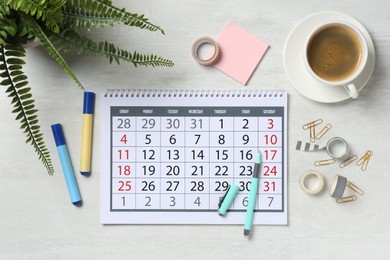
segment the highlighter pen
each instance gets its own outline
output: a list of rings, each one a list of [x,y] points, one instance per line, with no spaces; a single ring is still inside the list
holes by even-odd
[[[91,164],[92,142],[93,120],[94,109],[95,97],[95,93],[91,92],[84,92],[83,114],[82,121],[82,137],[81,142],[80,165],[80,173],[85,176],[90,175],[91,171]]]
[[[77,206],[81,205],[81,198],[74,172],[71,162],[68,150],[66,145],[64,136],[61,124],[53,124],[51,127],[57,148],[63,171],[70,198],[72,203]]]
[[[218,205],[218,214],[221,216],[225,216],[227,212],[227,211],[231,206],[233,202],[235,196],[239,190],[239,186],[237,184],[233,183],[234,184],[230,185],[224,196],[221,199]]]
[[[251,227],[252,226],[254,210],[255,206],[258,188],[261,168],[261,153],[259,152],[256,158],[253,174],[251,181],[250,192],[249,196],[247,209],[246,214],[246,218],[244,228],[244,236],[249,236]]]

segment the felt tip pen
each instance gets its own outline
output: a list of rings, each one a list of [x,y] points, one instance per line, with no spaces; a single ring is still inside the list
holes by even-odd
[[[80,164],[80,173],[85,176],[90,175],[91,171],[92,142],[93,122],[95,97],[95,93],[91,92],[84,92],[83,114],[82,121],[82,136],[81,141]]]
[[[259,152],[256,158],[253,174],[251,181],[250,191],[247,208],[246,214],[246,218],[244,228],[244,236],[249,236],[253,220],[254,209],[255,207],[258,188],[260,175],[261,167],[261,153]]]
[[[81,198],[79,190],[70,158],[68,150],[66,145],[64,136],[61,124],[53,124],[51,127],[57,148],[58,153],[63,171],[70,198],[72,203],[77,206],[81,204]]]

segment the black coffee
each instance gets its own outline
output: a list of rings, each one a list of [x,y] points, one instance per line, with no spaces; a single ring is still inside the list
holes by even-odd
[[[309,64],[313,71],[322,79],[335,82],[344,80],[353,75],[359,66],[361,59],[362,48],[359,37],[354,31],[342,25],[332,25],[321,30],[314,35],[308,44],[307,55]]]

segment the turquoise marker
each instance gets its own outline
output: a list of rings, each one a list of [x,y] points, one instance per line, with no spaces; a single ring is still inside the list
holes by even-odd
[[[233,202],[235,196],[239,190],[239,186],[234,183],[233,184],[229,186],[229,188],[225,194],[220,201],[218,205],[218,214],[222,216],[224,216],[226,215],[227,211],[231,206]]]
[[[249,236],[251,227],[252,226],[254,210],[255,206],[258,188],[260,175],[261,167],[261,153],[259,152],[256,158],[253,174],[251,181],[250,192],[249,196],[247,209],[246,214],[246,219],[244,227],[244,236]]]
[[[53,124],[51,127],[57,148],[63,171],[70,198],[72,203],[77,206],[81,205],[81,198],[78,186],[76,180],[73,168],[71,162],[68,150],[66,144],[61,124]]]

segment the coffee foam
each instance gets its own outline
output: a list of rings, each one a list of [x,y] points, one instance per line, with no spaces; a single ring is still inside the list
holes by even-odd
[[[350,77],[356,71],[360,64],[362,48],[359,37],[350,29],[341,25],[332,25],[322,29],[313,36],[309,43],[307,51],[308,61],[311,68],[319,77],[325,80],[335,82],[344,80]]]

